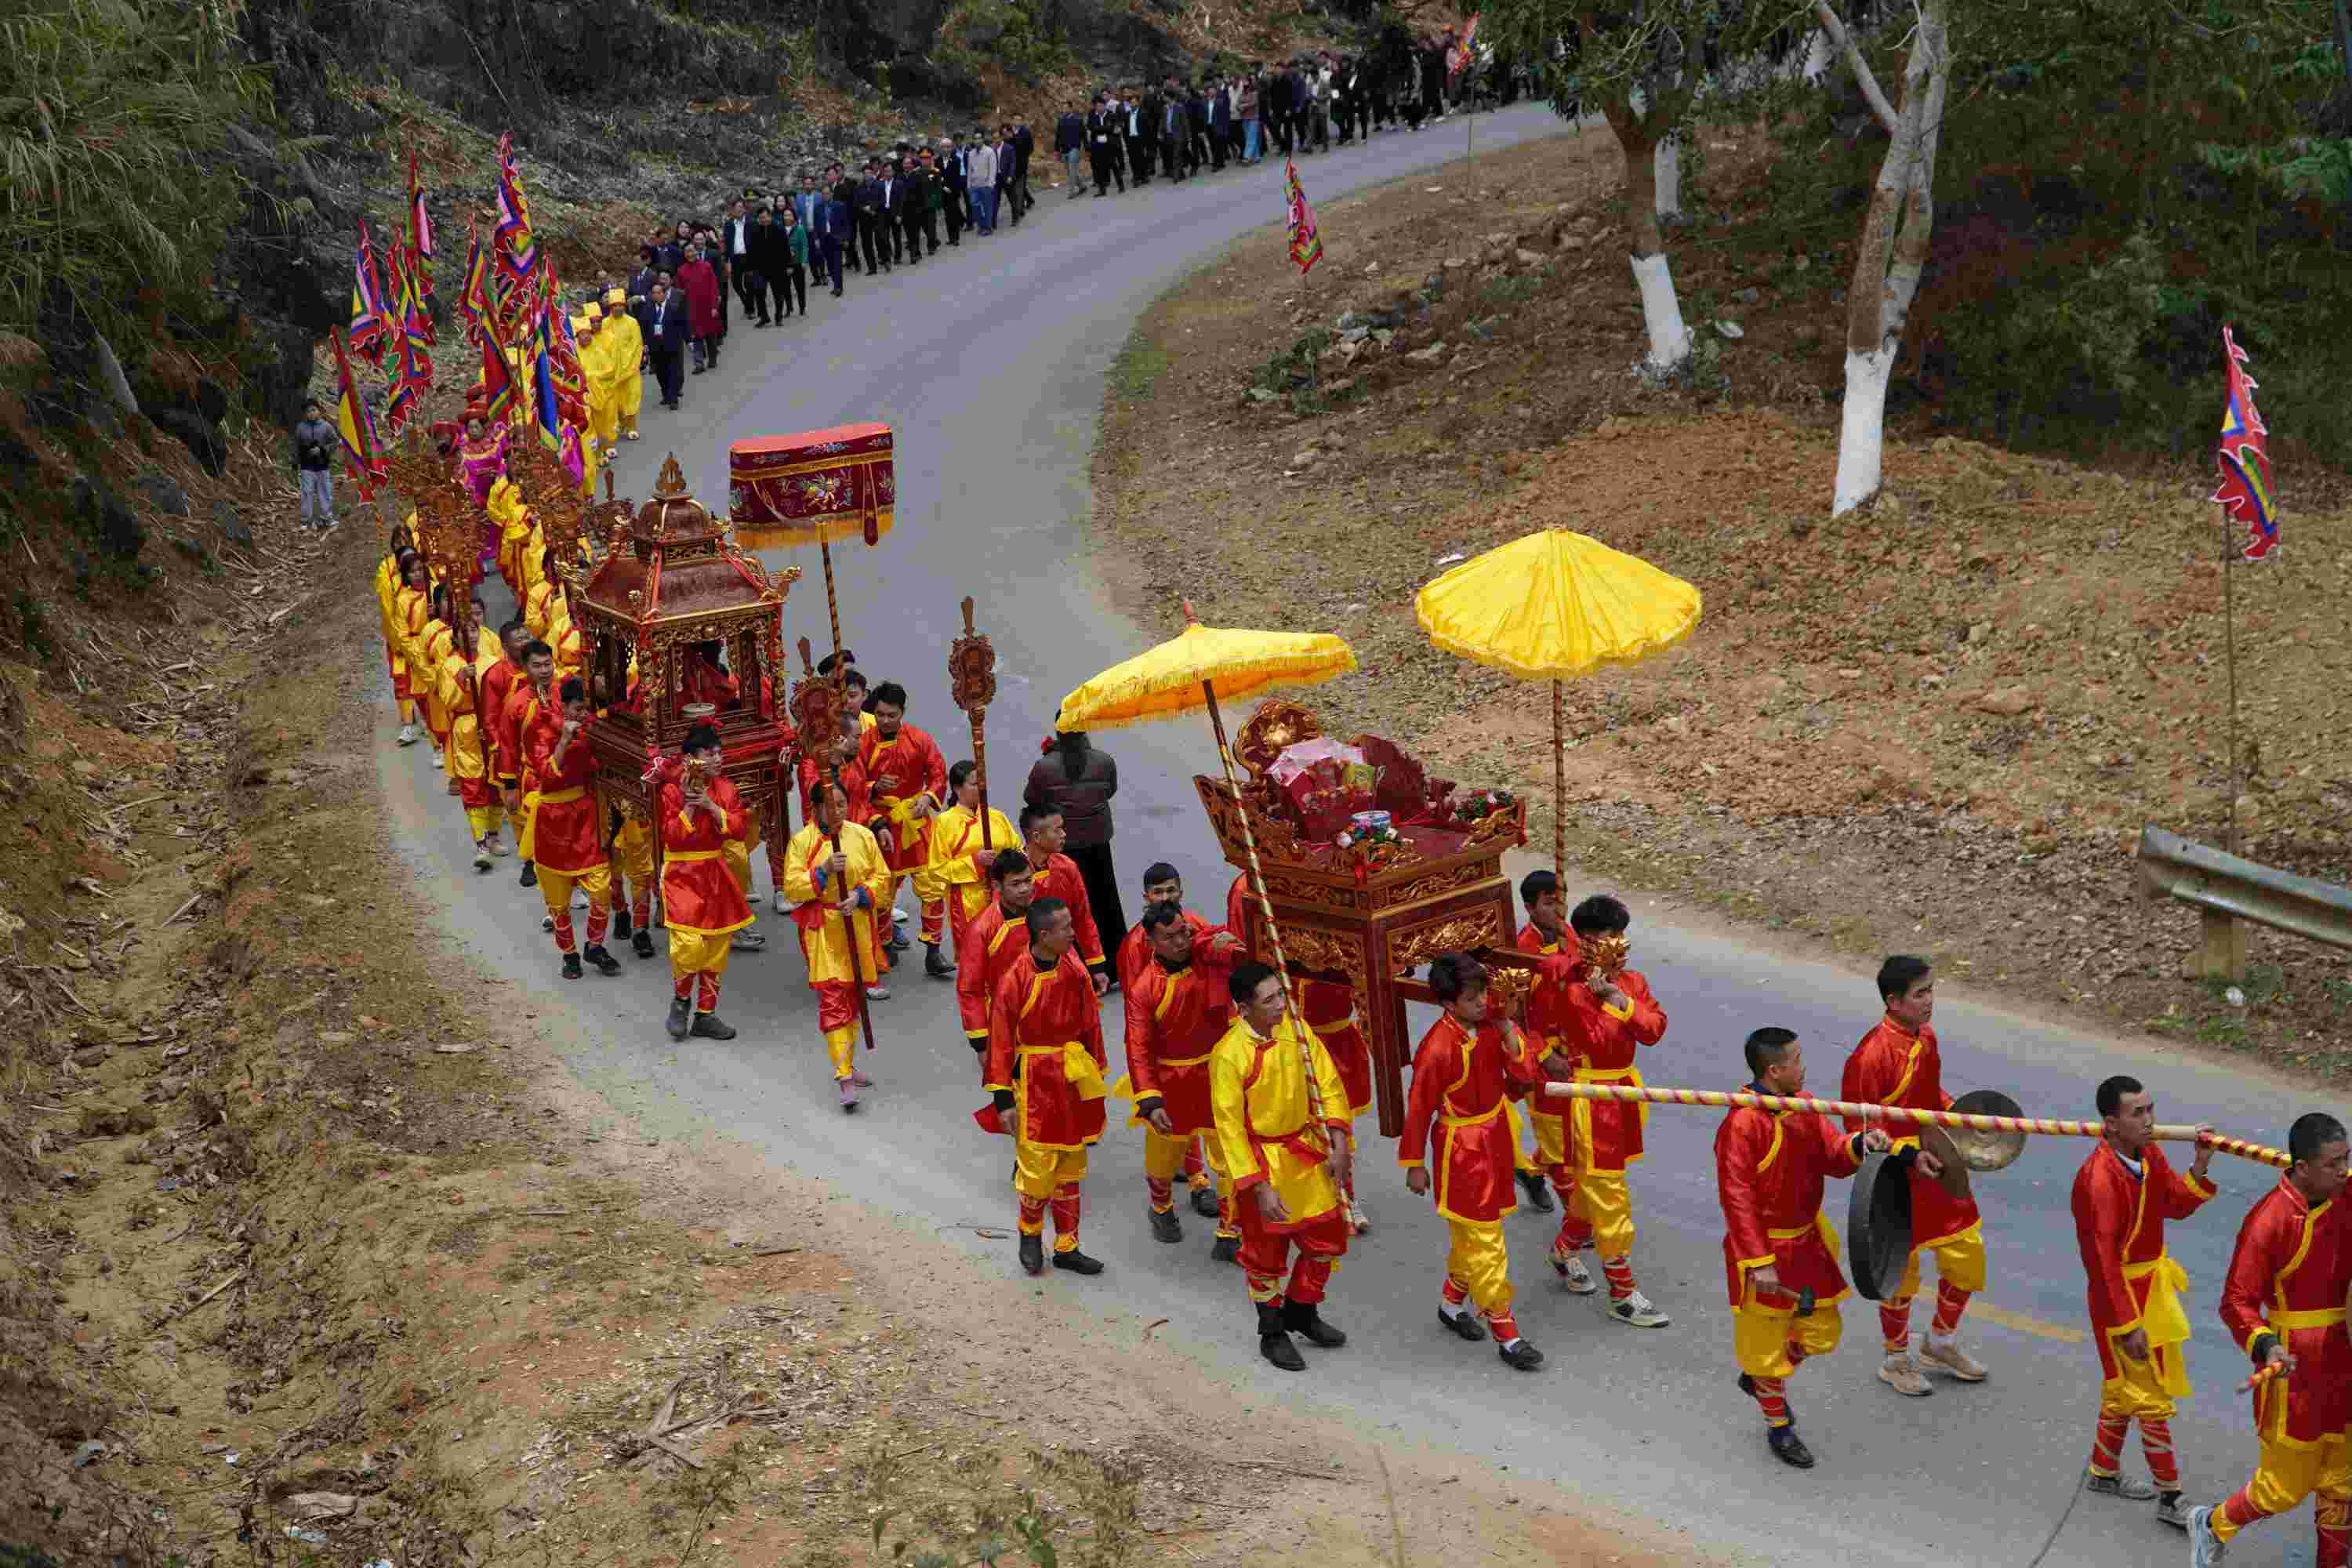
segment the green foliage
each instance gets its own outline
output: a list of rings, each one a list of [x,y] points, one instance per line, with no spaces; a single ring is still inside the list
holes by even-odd
[[[1029,1452],[1027,1479],[1007,1480],[998,1453],[985,1450],[956,1457],[943,1468],[928,1459],[920,1476],[906,1468],[905,1457],[881,1452],[853,1468],[852,1478],[874,1510],[870,1544],[877,1560],[904,1568],[971,1568],[1016,1562],[1035,1568],[1125,1568],[1144,1543],[1138,1509],[1140,1477],[1134,1466],[1081,1452]]]
[[[1171,361],[1167,352],[1139,329],[1130,338],[1114,361],[1109,373],[1110,384],[1119,396],[1132,400],[1146,396],[1160,376],[1170,367]]]
[[[13,241],[0,256],[0,323],[32,323],[71,304],[120,342],[139,334],[138,306],[194,288],[207,276],[242,205],[240,180],[222,151],[231,124],[268,114],[267,75],[247,63],[237,33],[235,0],[19,0],[0,26],[0,212]]]
[[[1304,416],[1325,412],[1336,400],[1322,380],[1320,355],[1333,342],[1333,334],[1323,327],[1314,327],[1304,332],[1286,349],[1273,353],[1253,375],[1253,385],[1285,399],[1293,412]]]
[[[41,605],[26,591],[19,589],[15,595],[14,607],[17,617],[19,641],[24,647],[45,664],[54,656],[55,648],[50,637],[48,622]]]
[[[993,63],[1023,83],[1034,84],[1073,58],[1069,45],[1048,0],[959,0],[940,26],[940,47],[943,58],[969,68]]]

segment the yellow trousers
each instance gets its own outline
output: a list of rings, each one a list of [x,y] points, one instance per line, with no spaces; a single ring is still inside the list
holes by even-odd
[[[1050,1198],[1065,1184],[1080,1183],[1087,1173],[1088,1152],[1087,1149],[1061,1150],[1038,1147],[1025,1139],[1016,1139],[1013,1186],[1023,1196],[1040,1201]]]
[[[615,868],[625,879],[627,889],[642,893],[652,888],[654,880],[653,838],[650,825],[640,819],[624,813],[608,857],[608,867]]]
[[[600,389],[593,390],[589,399],[588,409],[592,432],[608,460],[619,429],[620,404],[616,390],[609,393]]]
[[[709,973],[715,978],[724,976],[731,951],[731,934],[703,935],[671,927],[668,931],[668,950],[674,981],[682,983],[699,973]]]
[[[1629,1257],[1635,1237],[1629,1193],[1623,1173],[1578,1172],[1570,1206],[1571,1212],[1592,1228],[1594,1252],[1606,1263]]]
[[[1510,1126],[1514,1163],[1516,1172],[1533,1173],[1540,1169],[1536,1158],[1525,1148],[1528,1141],[1527,1135],[1528,1115],[1517,1100],[1506,1100],[1505,1104]]]
[[[1842,1336],[1842,1317],[1837,1302],[1820,1302],[1810,1315],[1798,1318],[1793,1307],[1778,1307],[1759,1303],[1751,1288],[1747,1300],[1734,1310],[1736,1356],[1741,1370],[1755,1377],[1785,1378],[1791,1374],[1799,1360],[1826,1355],[1836,1349]]]
[[[2257,1468],[2243,1495],[2263,1518],[2284,1513],[2297,1507],[2305,1496],[2315,1496],[2319,1525],[2341,1529],[2352,1509],[2352,1455],[2339,1432],[2306,1447],[2282,1437],[2263,1437]],[[2226,1544],[2244,1527],[2233,1517],[2236,1499],[2212,1511],[2210,1522],[2216,1539]]]
[[[535,814],[539,792],[533,788],[521,792],[520,810],[516,816],[518,826],[518,856],[525,861],[533,861],[535,849],[534,836]]]
[[[618,380],[619,394],[616,409],[618,423],[622,429],[632,432],[636,431],[645,377],[632,365]]]
[[[2121,1370],[2117,1376],[2102,1380],[2100,1411],[2105,1415],[2158,1420],[2168,1419],[2177,1412],[2174,1394],[2166,1385],[2166,1372],[2179,1368],[2185,1344],[2154,1346],[2147,1361],[2134,1362],[2117,1351],[2114,1359]]]
[[[1936,1256],[1940,1279],[1971,1294],[1984,1290],[1988,1278],[1988,1265],[1981,1228],[1979,1225],[1963,1233],[1914,1250],[1908,1258],[1903,1279],[1888,1301],[1909,1301],[1916,1296],[1921,1280],[1920,1254],[1927,1251]]]
[[[1450,1242],[1447,1263],[1448,1276],[1465,1289],[1472,1302],[1483,1312],[1490,1315],[1507,1311],[1514,1297],[1508,1276],[1507,1250],[1501,1222],[1477,1222],[1447,1217]]]
[[[601,865],[575,873],[568,874],[540,868],[538,872],[539,885],[546,909],[551,916],[561,917],[566,913],[575,887],[588,895],[592,909],[610,910],[611,879],[609,867]]]
[[[495,802],[490,805],[480,807],[466,807],[465,812],[473,838],[478,842],[485,839],[499,829],[503,815],[503,807]]]

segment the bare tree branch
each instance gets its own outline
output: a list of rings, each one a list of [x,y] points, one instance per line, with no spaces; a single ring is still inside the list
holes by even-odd
[[[1816,19],[1834,47],[1846,60],[1871,110],[1890,137],[1897,133],[1897,116],[1849,32],[1827,0],[1813,0],[1813,11]]]

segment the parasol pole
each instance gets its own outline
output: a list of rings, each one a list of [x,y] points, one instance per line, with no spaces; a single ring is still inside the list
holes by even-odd
[[[853,912],[836,903],[843,922],[846,945],[849,951],[856,1004],[866,1049],[870,1052],[875,1047],[864,968]],[[815,679],[809,639],[799,638],[799,647],[808,677]],[[829,764],[827,788],[840,788],[842,780],[837,759]],[[841,853],[838,828],[826,835],[829,855]],[[833,676],[824,678],[838,687],[839,667]],[[816,825],[816,814],[811,813],[811,825]]]
[[[2105,1134],[2102,1122],[2004,1116],[1760,1094],[1749,1091],[1726,1092],[1611,1084],[1550,1082],[1544,1084],[1541,1092],[1549,1099],[1756,1109],[1936,1125],[1983,1131],[2099,1138]],[[2283,1169],[2292,1163],[2289,1155],[2279,1150],[2200,1130],[2189,1124],[2158,1124],[2152,1135],[2161,1141],[2190,1142]]]
[[[1555,779],[1555,875],[1565,885],[1565,786],[1562,680],[1555,677],[1552,682],[1552,742]]]
[[[837,657],[843,648],[835,576],[828,542],[821,536],[819,540],[824,577],[828,604],[828,611],[833,651]]]

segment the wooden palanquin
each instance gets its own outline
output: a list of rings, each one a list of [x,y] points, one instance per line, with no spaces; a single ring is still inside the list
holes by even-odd
[[[1403,1004],[1427,995],[1423,988],[1399,979],[1444,952],[1508,949],[1516,938],[1515,905],[1501,858],[1525,840],[1525,804],[1517,802],[1465,826],[1433,826],[1423,819],[1443,816],[1452,785],[1426,779],[1419,764],[1377,736],[1353,742],[1381,772],[1376,790],[1377,808],[1389,811],[1404,845],[1348,847],[1305,840],[1276,796],[1268,773],[1282,749],[1322,734],[1311,714],[1293,702],[1266,700],[1237,733],[1234,754],[1250,774],[1238,802],[1223,779],[1196,775],[1196,786],[1229,862],[1246,876],[1248,858],[1239,816],[1246,812],[1290,968],[1297,973],[1350,986],[1370,1046],[1381,1131],[1393,1138],[1403,1129],[1402,1067],[1410,1053]],[[1271,955],[1260,912],[1252,900],[1244,936],[1254,952]]]
[[[629,518],[624,510],[611,519],[610,547],[593,567],[567,566],[569,598],[585,644],[586,668],[595,685],[599,715],[587,732],[600,766],[600,791],[610,807],[650,822],[656,803],[645,775],[656,756],[676,756],[695,720],[686,710],[695,697],[682,687],[709,644],[719,644],[735,689],[712,716],[725,751],[722,772],[761,819],[772,875],[782,885],[782,851],[790,833],[789,790],[778,758],[790,729],[782,715],[782,605],[797,568],[772,574],[727,540],[726,525],[692,499],[674,456],[663,465],[654,498]],[[627,701],[634,659],[635,701]],[[653,837],[658,864],[661,836]]]

